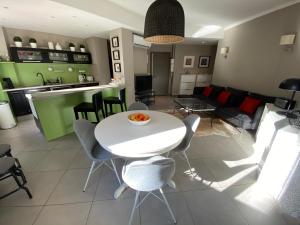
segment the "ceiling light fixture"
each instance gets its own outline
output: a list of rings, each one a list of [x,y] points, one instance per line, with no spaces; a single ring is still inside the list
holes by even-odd
[[[180,3],[176,0],[157,0],[152,3],[147,12],[145,20],[144,35],[144,39],[150,43],[159,44],[172,44],[184,41],[185,25],[185,18],[184,11]]]
[[[53,19],[57,18],[55,16],[51,16],[52,20]]]
[[[196,38],[205,36],[209,34],[213,33],[221,29],[221,26],[215,25],[206,25],[208,26],[204,26],[197,31],[197,32],[192,35],[192,37]]]
[[[5,9],[8,9],[8,7],[6,6],[2,7]]]

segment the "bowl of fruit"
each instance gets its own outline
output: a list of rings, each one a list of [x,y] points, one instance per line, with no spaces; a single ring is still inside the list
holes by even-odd
[[[149,123],[151,119],[150,116],[144,113],[133,113],[129,115],[128,116],[128,121],[133,124],[136,125],[145,125]]]

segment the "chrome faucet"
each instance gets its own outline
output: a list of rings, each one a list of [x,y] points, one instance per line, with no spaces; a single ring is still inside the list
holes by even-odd
[[[44,77],[42,73],[39,72],[35,75],[38,76],[36,77],[41,76],[43,83],[43,85],[47,85],[46,84]]]

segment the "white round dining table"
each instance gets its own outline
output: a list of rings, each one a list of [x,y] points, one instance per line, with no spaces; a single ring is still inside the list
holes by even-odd
[[[183,139],[186,133],[186,127],[182,121],[176,117],[169,114],[156,111],[146,110],[140,110],[136,111],[129,111],[115,114],[106,118],[99,123],[97,125],[95,129],[95,136],[100,145],[106,150],[115,155],[125,158],[142,158],[149,157],[166,153],[178,146]],[[127,117],[131,114],[137,112],[145,113],[150,116],[151,120],[148,124],[141,126],[135,125],[129,122]],[[128,186],[124,183],[114,192],[114,198],[117,199],[125,191]],[[174,188],[176,187],[174,182],[170,180],[169,185]]]
[[[186,128],[183,122],[176,117],[166,113],[148,110],[139,110],[137,111],[129,111],[115,114],[106,118],[99,123],[98,124],[95,129],[95,136],[100,145],[106,150],[115,155],[126,158],[138,158],[149,157],[165,153],[177,147],[183,139],[186,133]],[[137,112],[145,113],[150,116],[151,120],[148,124],[141,126],[135,125],[129,122],[128,115]]]

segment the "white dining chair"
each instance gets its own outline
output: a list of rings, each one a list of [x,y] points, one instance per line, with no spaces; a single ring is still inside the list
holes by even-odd
[[[191,174],[193,174],[191,164],[187,155],[187,151],[189,150],[192,138],[194,135],[199,125],[200,121],[200,116],[195,114],[192,114],[183,119],[183,121],[187,129],[186,134],[184,138],[180,144],[174,149],[169,152],[167,156],[174,154],[178,154],[182,155],[185,159],[187,163]]]
[[[95,125],[88,121],[83,119],[79,119],[81,120],[76,120],[73,125],[74,126],[74,130],[80,142],[88,157],[92,160],[92,164],[89,171],[83,190],[85,192],[86,189],[90,178],[93,173],[99,168],[103,165],[105,165],[109,168],[114,171],[118,181],[121,185],[121,181],[116,168],[114,161],[115,158],[116,160],[116,156],[107,151],[101,146],[98,143],[94,135],[94,130],[96,125]],[[112,167],[106,162],[110,161],[112,165]],[[98,162],[99,164],[95,169],[95,167]]]
[[[148,106],[145,104],[141,102],[134,102],[136,103],[132,103],[128,108],[128,111],[141,110],[149,110]]]
[[[128,162],[123,166],[122,175],[124,181],[128,186],[136,191],[134,203],[131,213],[128,225],[131,225],[133,218],[135,210],[139,207],[150,194],[152,195],[164,203],[168,209],[174,223],[177,223],[173,212],[163,192],[162,187],[169,183],[174,175],[175,171],[175,160],[161,156],[156,156],[145,160],[140,160],[136,161]],[[140,192],[148,192],[139,203],[138,202]],[[152,192],[159,189],[162,198]]]

